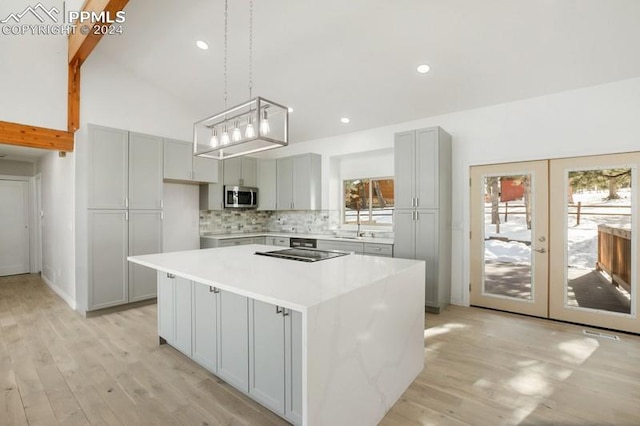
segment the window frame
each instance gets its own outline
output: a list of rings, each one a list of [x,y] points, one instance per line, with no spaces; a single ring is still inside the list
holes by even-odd
[[[367,200],[368,208],[360,210],[361,221],[368,223],[362,223],[360,227],[372,227],[377,229],[381,227],[393,228],[393,210],[395,210],[395,190],[394,193],[394,201],[393,206],[389,208],[392,210],[390,216],[391,220],[390,223],[371,223],[373,217],[373,212],[376,210],[383,211],[385,208],[377,209],[373,207],[373,186],[371,183],[375,181],[391,180],[395,184],[395,176],[380,176],[376,177],[367,177],[342,179],[341,186],[341,227],[357,227],[357,222],[346,222],[347,217],[346,196],[347,182],[352,182],[358,180],[369,183],[369,190],[367,196]],[[367,219],[363,220],[364,215]]]

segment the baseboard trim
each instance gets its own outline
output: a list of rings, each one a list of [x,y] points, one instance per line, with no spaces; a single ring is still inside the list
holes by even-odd
[[[43,274],[40,275],[42,279],[47,285],[50,288],[62,299],[74,310],[76,310],[76,301],[70,297],[61,290],[56,286]]]

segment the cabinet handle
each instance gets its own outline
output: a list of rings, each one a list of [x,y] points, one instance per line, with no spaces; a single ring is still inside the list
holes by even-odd
[[[164,214],[162,211],[160,216],[161,220],[162,222],[164,219]]]
[[[129,212],[127,211],[125,211],[125,221],[127,221],[128,223],[129,219]]]
[[[285,317],[289,315],[289,310],[288,310],[284,308],[283,307],[282,312],[283,317]]]
[[[415,199],[413,196],[411,199],[411,207],[414,208],[415,206]]]
[[[218,288],[211,286],[209,286],[209,292],[212,293],[216,294],[220,293],[220,290]]]
[[[163,200],[160,200],[160,208],[162,209],[164,207],[164,203]]]
[[[167,278],[171,279],[175,278],[175,275],[173,274],[167,273]]]
[[[416,221],[420,220],[419,219],[419,213],[420,212],[416,211]]]
[[[416,205],[415,206],[416,208],[419,207],[419,198],[417,197],[414,199],[416,200],[415,203]]]
[[[276,306],[276,314],[281,314],[283,313],[283,309],[282,309],[278,306]]]

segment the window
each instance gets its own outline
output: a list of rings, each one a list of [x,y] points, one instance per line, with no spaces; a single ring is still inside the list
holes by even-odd
[[[359,179],[346,180],[343,182],[344,206],[344,224],[358,224],[358,220],[361,225],[384,225],[388,226],[392,225],[394,202],[394,178],[361,178]]]

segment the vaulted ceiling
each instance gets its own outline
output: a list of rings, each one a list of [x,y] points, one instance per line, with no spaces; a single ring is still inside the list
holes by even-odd
[[[640,76],[640,56],[637,52],[640,35],[640,2],[636,0],[393,0],[330,0],[314,1],[286,0],[254,1],[254,93],[292,107],[292,140],[297,141],[313,139],[425,117]],[[223,0],[158,1],[140,0],[128,4],[126,35],[105,38],[95,53],[108,55],[113,61],[187,102],[203,117],[223,110]],[[248,99],[248,0],[229,1],[229,106]],[[433,68],[426,76],[416,73],[416,67],[424,62]],[[206,52],[195,47],[196,40],[204,40],[211,46]],[[342,116],[351,118],[350,125],[339,123]]]

